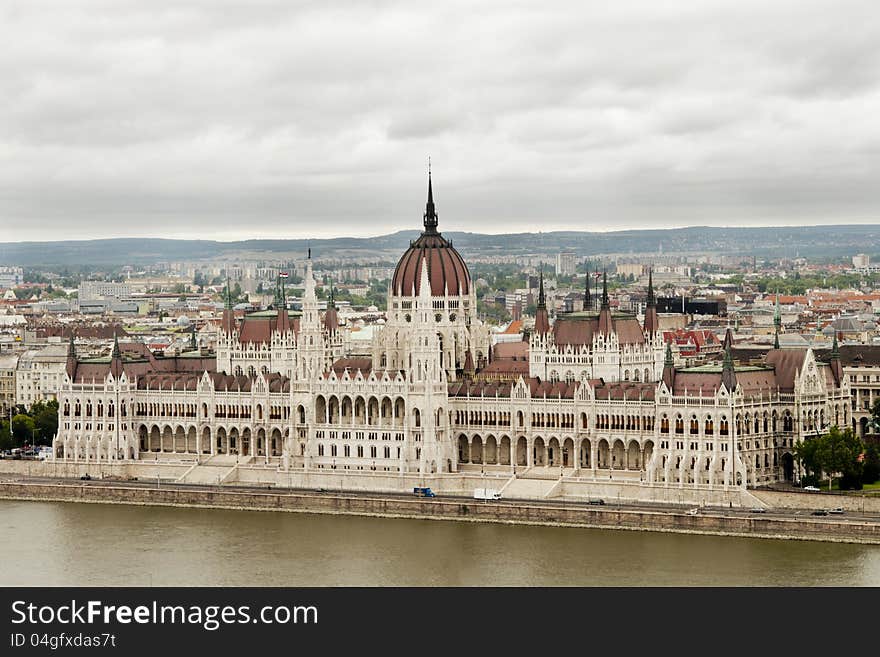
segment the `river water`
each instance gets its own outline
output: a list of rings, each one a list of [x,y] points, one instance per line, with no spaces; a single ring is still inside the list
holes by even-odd
[[[880,546],[620,531],[287,513],[91,504],[0,501],[0,585],[47,586],[198,586],[321,586],[512,585],[645,586],[690,585],[880,586]]]

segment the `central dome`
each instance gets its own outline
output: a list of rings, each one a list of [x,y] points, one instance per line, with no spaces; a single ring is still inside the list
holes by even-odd
[[[462,257],[437,230],[437,219],[433,199],[431,178],[429,172],[428,198],[424,220],[425,229],[419,238],[411,244],[398,263],[392,279],[392,294],[398,296],[414,296],[420,294],[423,263],[427,263],[428,277],[430,282],[431,296],[457,296],[470,294],[471,281],[468,269]]]

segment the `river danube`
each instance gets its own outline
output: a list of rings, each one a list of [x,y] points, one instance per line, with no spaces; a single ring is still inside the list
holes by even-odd
[[[99,585],[104,586],[237,585],[314,586],[520,585],[637,586],[691,585],[880,586],[880,546],[857,545],[639,532],[360,517],[93,504],[18,502],[0,500],[0,585],[49,586]]]

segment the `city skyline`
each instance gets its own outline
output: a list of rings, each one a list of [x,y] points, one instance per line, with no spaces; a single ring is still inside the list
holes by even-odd
[[[880,194],[874,181],[880,145],[880,130],[871,119],[880,105],[878,27],[868,2],[799,3],[627,3],[619,7],[560,2],[540,6],[497,4],[414,8],[400,3],[298,5],[268,0],[257,5],[198,3],[185,8],[159,3],[145,13],[133,2],[83,2],[59,10],[50,3],[17,3],[4,8],[0,29],[10,54],[0,66],[7,103],[0,112],[0,209],[8,241],[134,237],[241,239],[380,235],[419,226],[428,156],[432,156],[440,230],[491,233],[564,230],[600,231],[691,226],[803,225],[877,223]]]

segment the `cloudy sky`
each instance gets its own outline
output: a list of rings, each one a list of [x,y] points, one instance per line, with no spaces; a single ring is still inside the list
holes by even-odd
[[[231,0],[4,0],[0,5],[0,241],[138,236],[226,239],[378,234],[421,226],[427,157],[432,159],[440,229],[485,232],[566,229],[598,230],[695,225],[761,225],[880,222],[880,23],[876,1],[671,1],[479,2]]]

